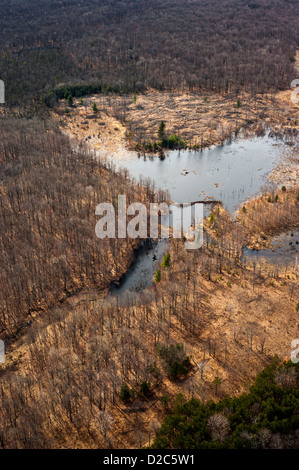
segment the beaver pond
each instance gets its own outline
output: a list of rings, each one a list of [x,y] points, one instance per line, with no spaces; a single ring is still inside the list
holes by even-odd
[[[228,142],[220,146],[200,151],[180,150],[174,150],[166,152],[164,158],[160,158],[156,155],[146,155],[126,154],[112,159],[118,168],[127,168],[131,176],[136,180],[148,178],[155,183],[155,187],[168,191],[172,202],[184,203],[192,201],[215,199],[223,202],[223,206],[233,214],[237,208],[249,198],[260,193],[261,189],[267,182],[267,176],[279,161],[282,144],[266,136],[245,139],[239,138]],[[118,285],[113,285],[110,292],[114,295],[129,292],[139,292],[153,284],[153,277],[167,249],[168,240],[161,240],[147,244],[142,243],[136,254],[135,260],[130,268]],[[264,250],[251,250],[245,247],[243,251],[243,262],[259,262],[264,261],[270,264],[279,264],[284,265],[295,262],[295,257],[299,250],[298,237],[298,232],[283,233],[274,238],[271,248]]]

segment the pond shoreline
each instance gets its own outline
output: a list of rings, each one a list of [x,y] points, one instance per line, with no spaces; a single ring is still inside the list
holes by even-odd
[[[299,261],[299,232],[298,226],[293,229],[289,228],[288,230],[281,231],[270,237],[269,238],[268,248],[252,249],[244,246],[242,250],[242,261],[248,264],[262,263],[274,266],[278,266],[278,265],[287,267],[292,265],[296,266]]]
[[[244,165],[246,161],[249,166],[247,172],[250,176],[248,183],[253,188],[252,192],[247,188],[240,187],[232,191],[232,196],[228,203],[230,212],[234,212],[254,196],[259,195],[263,184],[271,181],[271,175],[280,167],[280,171],[286,166],[281,157],[282,150],[287,147],[282,140],[269,137],[269,126],[267,135],[258,137],[249,129],[244,129],[240,132],[235,133],[235,137],[229,137],[216,144],[212,144],[209,148],[180,150],[163,151],[163,159],[156,154],[147,154],[141,155],[134,151],[128,150],[125,139],[125,128],[113,119],[113,128],[109,140],[116,138],[114,152],[109,152],[105,144],[93,138],[86,139],[87,145],[94,149],[96,158],[105,158],[114,163],[117,168],[122,169],[127,168],[130,177],[137,181],[140,173],[145,178],[154,181],[157,188],[161,187],[170,191],[170,199],[181,204],[196,200],[208,204],[212,202],[210,197],[223,202],[223,192],[221,195],[221,184],[218,180],[221,173],[218,168],[222,163],[225,176],[222,184],[230,189],[231,184],[226,182],[225,178],[231,178],[233,184],[240,181],[244,172]],[[144,248],[142,240],[139,246],[135,251],[132,263],[121,279],[111,283],[108,297],[122,296],[124,292],[136,293],[154,285],[154,275],[157,267],[149,266],[148,254],[144,253]],[[203,168],[203,180],[206,184],[207,174],[212,173],[209,189],[202,190],[198,193],[190,192],[190,182],[196,187],[200,173],[194,166],[199,165],[201,161],[205,161],[207,166]],[[138,278],[139,275],[134,274],[135,269],[140,273],[144,262],[148,264],[145,282]],[[240,173],[232,176],[235,161],[240,167]],[[173,186],[183,187],[181,198],[179,192],[172,193]],[[250,158],[258,163],[258,168],[251,165]],[[163,164],[165,168],[165,180],[161,179]],[[173,185],[173,181],[168,175],[172,173],[177,184]],[[156,164],[157,170],[156,174],[152,175],[152,169]],[[63,129],[66,134],[73,136],[70,130]],[[261,155],[263,162],[256,158],[257,152]],[[248,151],[252,146],[251,157],[248,158]],[[150,252],[155,251],[155,247],[147,250]],[[267,158],[265,158],[265,151],[268,151]],[[185,163],[181,165],[182,157]],[[214,162],[211,160],[214,154]],[[168,250],[165,248],[163,254]]]

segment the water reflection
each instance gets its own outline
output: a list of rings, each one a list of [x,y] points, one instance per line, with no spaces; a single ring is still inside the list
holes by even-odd
[[[117,166],[126,167],[132,176],[138,180],[140,176],[153,180],[158,188],[169,191],[172,201],[182,203],[210,198],[222,200],[225,208],[232,212],[243,202],[247,200],[250,196],[258,194],[261,188],[266,183],[266,175],[273,169],[278,158],[278,151],[271,138],[265,136],[246,140],[238,139],[224,145],[210,149],[205,149],[201,152],[190,151],[186,150],[165,152],[165,160],[161,159],[156,156],[131,156],[115,160]]]

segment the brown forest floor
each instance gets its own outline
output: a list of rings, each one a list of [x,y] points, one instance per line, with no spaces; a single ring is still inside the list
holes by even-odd
[[[145,303],[121,307],[112,299],[102,300],[96,291],[90,291],[68,300],[63,306],[36,319],[34,323],[13,346],[4,367],[7,373],[3,385],[8,397],[25,381],[30,381],[30,396],[26,397],[28,410],[34,413],[36,405],[44,409],[42,422],[37,422],[54,447],[92,447],[137,448],[148,444],[167,413],[159,400],[166,393],[173,404],[177,395],[182,392],[187,398],[194,396],[205,402],[211,399],[217,400],[227,394],[238,395],[247,390],[254,378],[275,355],[284,360],[290,357],[291,341],[299,335],[298,313],[295,308],[298,303],[298,271],[292,269],[279,271],[246,268],[234,258],[247,236],[260,232],[262,224],[264,234],[271,234],[273,229],[284,218],[285,210],[291,215],[290,223],[296,225],[298,218],[297,188],[279,194],[278,210],[272,210],[266,196],[249,202],[238,227],[221,207],[215,209],[215,222],[206,222],[206,232],[210,237],[209,246],[204,245],[204,249],[186,252],[180,240],[172,239],[170,247],[171,267],[162,269],[161,281],[144,294]],[[185,380],[173,382],[168,378],[156,353],[156,343],[173,344],[182,342],[191,359],[192,369]],[[146,398],[138,398],[124,405],[119,398],[119,390],[124,381],[135,388],[142,375],[154,361],[159,369],[159,379],[149,376],[153,387],[151,395]],[[100,395],[105,403],[105,415],[101,414],[97,405]],[[216,376],[223,380],[220,389],[216,394],[213,382]],[[260,204],[258,217],[254,218],[256,204]],[[70,401],[64,401],[63,387]],[[214,247],[210,244],[212,239],[219,242]],[[103,423],[106,423],[106,438],[103,433]],[[115,394],[114,404],[112,400],[113,389]],[[11,381],[15,384],[9,389]]]

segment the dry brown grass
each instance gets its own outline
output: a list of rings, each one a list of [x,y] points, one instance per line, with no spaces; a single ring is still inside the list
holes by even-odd
[[[96,95],[85,98],[82,105],[76,100],[74,108],[70,109],[69,114],[60,119],[60,123],[74,136],[88,140],[96,148],[106,148],[114,153],[122,147],[133,148],[144,141],[153,143],[158,140],[157,132],[160,121],[165,121],[167,135],[177,134],[191,147],[202,147],[220,143],[242,128],[246,128],[247,133],[252,134],[259,132],[261,126],[270,126],[278,133],[290,128],[299,131],[298,105],[291,102],[291,89],[273,96],[260,96],[253,98],[249,95],[240,93],[240,97],[232,97],[210,93],[195,94],[162,92],[150,91],[144,94],[139,94],[135,104],[132,95],[116,96],[110,96]],[[92,117],[92,103],[97,103],[99,110],[98,114]],[[62,102],[57,111],[62,114],[67,103]],[[241,100],[241,107],[237,108],[237,98]]]

